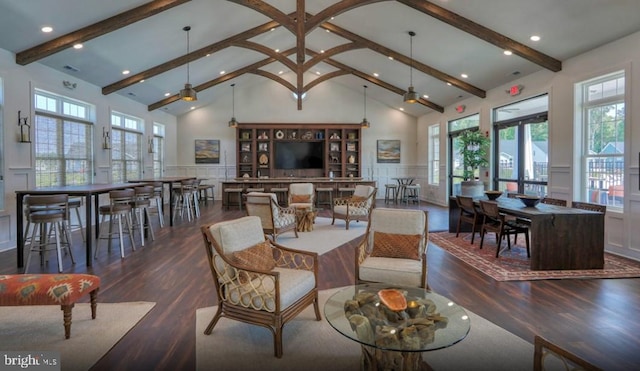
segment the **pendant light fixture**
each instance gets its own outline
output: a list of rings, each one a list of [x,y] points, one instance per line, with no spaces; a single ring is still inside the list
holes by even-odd
[[[414,89],[412,79],[412,66],[413,62],[412,49],[412,39],[416,34],[412,31],[407,32],[410,36],[410,85],[407,92],[404,95],[403,99],[405,103],[415,103],[418,101],[419,97],[418,93]]]
[[[195,90],[189,82],[189,63],[187,63],[187,81],[185,84],[184,89],[180,90],[180,99],[187,101],[197,101],[197,95]],[[187,33],[187,56],[189,53],[189,32],[192,28],[190,26],[186,26],[182,29]]]
[[[366,93],[367,85],[363,85],[364,91],[364,117],[361,123],[361,127],[364,128],[368,128],[370,127],[370,123],[366,118]]]
[[[230,121],[228,122],[228,126],[232,128],[236,128],[238,124],[235,117],[235,83],[233,84],[231,84],[232,90],[232,117]]]

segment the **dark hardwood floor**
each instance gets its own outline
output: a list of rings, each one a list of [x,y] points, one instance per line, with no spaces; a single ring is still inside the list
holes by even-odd
[[[532,343],[535,334],[541,335],[607,370],[640,370],[640,279],[551,280],[516,282],[497,282],[446,253],[436,246],[430,245],[428,252],[428,281],[431,289]],[[101,276],[102,286],[98,297],[101,302],[156,301],[156,307],[94,366],[94,370],[195,370],[195,309],[216,304],[214,289],[203,246],[203,241],[199,228],[203,224],[236,218],[245,215],[241,210],[223,211],[218,202],[202,206],[202,216],[193,223],[177,221],[175,227],[156,228],[156,240],[133,252],[128,247],[126,259],[121,260],[116,247],[110,254],[102,247],[93,267],[85,267],[84,247],[78,234],[74,235],[76,263],[73,267],[67,257],[64,262],[65,272],[87,272]],[[325,289],[353,284],[354,244],[346,244],[320,257],[320,288]],[[421,208],[429,211],[429,227],[431,231],[448,229],[448,209],[423,203]],[[0,253],[0,274],[22,273],[16,268],[16,254],[13,250]],[[38,267],[35,258],[30,273],[55,273],[56,265],[53,259],[48,266]],[[285,325],[283,362],[286,362],[287,334]]]

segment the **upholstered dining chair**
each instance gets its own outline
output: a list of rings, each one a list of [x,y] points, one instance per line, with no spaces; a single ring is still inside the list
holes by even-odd
[[[524,233],[527,253],[527,256],[530,257],[529,225],[511,219],[507,220],[506,215],[500,212],[498,206],[497,202],[480,200],[480,207],[484,217],[481,232],[481,236],[480,249],[482,249],[485,235],[488,232],[494,232],[496,235],[496,241],[497,245],[496,258],[499,257],[503,237],[506,237],[507,241],[507,245],[509,249],[511,248],[510,235],[516,235],[520,233]]]
[[[318,302],[318,257],[316,253],[291,249],[279,245],[265,238],[259,216],[247,216],[241,218],[202,226],[201,230],[204,238],[204,244],[218,299],[218,310],[204,332],[209,336],[220,318],[224,317],[267,328],[272,332],[274,340],[274,355],[280,359],[283,353],[282,338],[282,327],[294,318],[308,306],[313,305],[317,321],[321,320]]]
[[[533,371],[554,370],[561,370],[570,371],[574,370],[593,371],[600,371],[600,368],[585,360],[578,356],[538,335],[534,336],[534,362]]]
[[[312,208],[315,202],[315,194],[314,187],[313,183],[293,183],[289,185],[288,203],[287,207],[310,209]]]
[[[456,202],[459,209],[459,216],[457,225],[456,236],[457,238],[459,236],[461,225],[463,222],[471,224],[472,228],[471,243],[472,245],[474,243],[474,239],[476,232],[480,232],[482,225],[483,219],[483,215],[479,207],[475,205],[474,201],[472,197],[468,196],[456,195]]]
[[[356,283],[371,282],[381,282],[396,285],[428,288],[427,277],[427,262],[426,257],[428,242],[428,212],[420,210],[376,208],[371,211],[369,223],[365,236],[360,244],[356,249],[355,264]]]
[[[277,241],[277,236],[285,232],[293,230],[297,239],[298,235],[296,216],[296,210],[292,207],[282,207],[278,205],[277,197],[275,193],[268,193],[252,192],[247,194],[246,199],[245,206],[247,214],[257,216],[261,219],[263,230],[265,234],[270,235],[273,241]]]
[[[332,225],[334,224],[336,219],[341,219],[346,221],[346,228],[348,231],[350,221],[354,220],[359,221],[364,220],[368,220],[371,210],[375,208],[375,199],[377,191],[376,187],[364,185],[356,185],[353,195],[346,197],[342,197],[334,199],[332,214]]]

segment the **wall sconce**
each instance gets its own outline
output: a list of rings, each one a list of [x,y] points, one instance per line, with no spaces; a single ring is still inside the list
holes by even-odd
[[[24,143],[29,143],[31,142],[30,133],[30,126],[28,122],[28,117],[21,117],[21,111],[19,111],[18,114],[18,125],[20,128],[20,133],[19,142]]]
[[[104,128],[103,126],[103,149],[111,149],[111,141],[109,131]]]
[[[148,153],[155,153],[154,142],[154,138],[151,136],[149,136],[148,139]]]

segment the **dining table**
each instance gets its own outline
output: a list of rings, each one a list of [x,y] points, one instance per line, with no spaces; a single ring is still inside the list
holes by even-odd
[[[169,225],[173,227],[173,213],[174,211],[172,206],[174,202],[174,193],[172,187],[174,183],[179,183],[185,180],[191,180],[197,178],[193,176],[173,176],[169,177],[160,177],[146,178],[129,181],[135,183],[146,183],[146,184],[158,182],[162,182],[163,186],[168,184],[169,192]],[[164,191],[161,195],[162,203],[164,208]]]
[[[147,185],[144,183],[110,183],[108,184],[96,184],[40,187],[16,191],[16,209],[17,267],[21,269],[24,265],[24,197],[28,195],[45,195],[66,194],[70,196],[84,197],[85,211],[85,230],[86,266],[92,266],[92,253],[94,236],[91,232],[92,220],[95,220],[95,237],[99,235],[99,195],[113,191]],[[92,203],[92,196],[94,199]],[[95,219],[93,218],[95,212]]]

